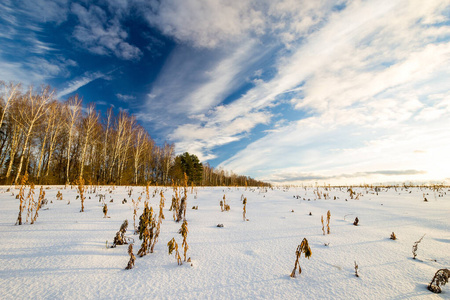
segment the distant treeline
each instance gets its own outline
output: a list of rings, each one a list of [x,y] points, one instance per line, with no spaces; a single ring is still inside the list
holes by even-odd
[[[173,183],[179,184],[185,180],[180,174],[180,157],[176,160],[174,144],[165,143],[161,146],[156,145],[154,141],[143,127],[137,123],[135,117],[123,111],[116,113],[110,108],[104,114],[96,109],[94,103],[83,107],[81,98],[77,95],[63,102],[56,99],[55,92],[48,86],[37,89],[30,87],[24,90],[20,84],[0,82],[0,183],[5,184],[18,183],[21,175],[27,173],[30,181],[40,184],[64,184],[73,182],[81,176],[88,183],[97,184],[136,185],[152,184],[169,185]],[[228,186],[241,185],[258,186],[267,184],[245,176],[239,176],[229,172],[199,163],[201,174],[197,173],[188,181],[201,185]]]

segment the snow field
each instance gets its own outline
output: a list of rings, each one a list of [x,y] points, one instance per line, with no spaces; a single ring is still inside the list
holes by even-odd
[[[136,226],[143,209],[146,187],[133,187],[131,198],[128,194],[129,187],[99,187],[95,193],[86,193],[85,213],[80,213],[81,205],[76,190],[59,186],[50,186],[45,191],[49,203],[40,210],[36,223],[14,226],[18,212],[17,188],[0,187],[0,293],[2,299],[277,299],[432,299],[450,298],[449,286],[444,286],[440,296],[425,289],[436,270],[450,267],[450,191],[444,189],[438,192],[416,188],[383,189],[377,196],[373,190],[360,188],[354,190],[361,195],[358,200],[351,200],[346,188],[319,191],[329,193],[330,199],[317,199],[313,189],[294,188],[256,189],[214,187],[196,188],[193,194],[189,188],[186,217],[189,231],[187,240],[189,245],[188,255],[193,261],[178,267],[175,257],[167,254],[167,242],[174,236],[181,250],[182,236],[177,233],[182,224],[174,222],[169,210],[173,189],[162,188],[166,199],[160,237],[154,252],[142,257],[137,257],[134,270],[124,270],[129,258],[126,245],[107,249],[124,220],[128,219],[129,224],[126,236],[133,238],[135,256],[141,245],[137,235],[133,235],[133,207],[130,199],[136,200],[143,193],[136,219]],[[310,259],[300,258],[302,273],[295,278],[289,276],[294,266],[296,246],[306,237],[313,253]],[[331,210],[330,235],[322,235],[320,216],[326,219],[327,210]],[[109,218],[103,218],[102,205],[98,200],[97,194],[105,194]],[[417,259],[412,260],[412,245],[424,234],[424,238],[418,246]],[[159,193],[149,199],[155,213],[159,212]],[[247,198],[247,222],[243,221],[241,195]],[[230,212],[221,212],[219,203],[225,193]],[[359,266],[359,278],[354,276],[354,260]],[[63,200],[56,200],[57,191],[63,192]],[[388,239],[393,231],[398,236],[396,241]],[[356,215],[360,220],[359,226],[352,226]],[[429,193],[427,202],[423,202],[423,193]],[[150,195],[158,188],[150,187]],[[198,210],[190,209],[198,204]],[[220,222],[224,228],[216,227]]]

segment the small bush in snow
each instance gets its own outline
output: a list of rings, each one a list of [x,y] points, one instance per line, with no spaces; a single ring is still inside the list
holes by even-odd
[[[359,221],[358,217],[356,217],[353,223],[353,225],[358,226]]]
[[[355,260],[354,262],[355,276],[358,277],[359,277],[358,270],[359,266],[357,264]]]
[[[302,253],[304,253],[305,257],[309,259],[312,253],[310,248],[308,244],[308,242],[306,238],[304,238],[301,243],[302,244],[298,245],[296,252],[296,259],[294,268],[292,272],[291,273],[290,277],[294,278],[296,273],[297,268],[299,273],[300,275],[302,271],[299,263],[299,259]]]
[[[394,240],[398,239],[397,238],[394,232],[392,232],[390,238],[390,239]]]

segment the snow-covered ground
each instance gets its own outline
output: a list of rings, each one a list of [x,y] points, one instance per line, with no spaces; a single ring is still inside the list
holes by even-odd
[[[450,298],[450,285],[444,286],[441,294],[433,294],[425,288],[437,270],[450,267],[450,190],[446,188],[436,192],[430,189],[409,188],[383,189],[376,195],[375,190],[359,188],[353,190],[360,195],[358,200],[352,199],[346,188],[329,190],[319,189],[320,194],[328,193],[330,197],[318,199],[314,188],[267,189],[223,188],[196,188],[193,194],[189,189],[186,216],[189,232],[187,240],[189,246],[188,255],[193,262],[178,266],[174,256],[169,256],[167,244],[174,236],[181,248],[182,238],[178,231],[181,225],[173,220],[170,206],[173,190],[162,187],[166,200],[160,237],[154,252],[142,257],[137,257],[134,270],[125,270],[129,258],[126,245],[108,248],[124,219],[129,221],[127,236],[134,239],[134,254],[142,244],[133,232],[133,208],[131,199],[136,200],[143,193],[138,215],[142,213],[146,187],[133,187],[130,198],[127,187],[100,187],[93,193],[86,194],[85,212],[80,212],[81,205],[75,189],[51,186],[44,190],[49,203],[40,210],[36,223],[15,226],[19,206],[18,189],[0,186],[0,298],[5,299],[425,299]],[[296,248],[304,238],[308,239],[312,252],[311,259],[300,258],[302,273],[295,278],[289,276],[294,266]],[[160,197],[154,191],[161,188],[150,187],[150,205],[158,213]],[[326,220],[327,210],[331,211],[330,234],[322,235],[321,215]],[[109,218],[103,218],[102,205],[97,198],[99,194],[105,194]],[[247,198],[247,221],[243,221],[241,195]],[[425,234],[418,247],[417,258],[412,260],[412,245]],[[222,212],[219,204],[224,194],[231,211]],[[358,264],[359,278],[354,275],[354,261]],[[62,191],[63,200],[56,200],[57,191]],[[354,217],[359,217],[359,226],[353,226]],[[398,237],[397,241],[389,238],[392,232]],[[423,201],[424,192],[429,202]]]

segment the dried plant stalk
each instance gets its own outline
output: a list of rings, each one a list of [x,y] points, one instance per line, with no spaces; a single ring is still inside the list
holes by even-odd
[[[128,251],[129,256],[130,254],[130,259],[128,263],[126,268],[124,269],[132,269],[134,266],[136,257],[134,256],[133,251],[133,244],[129,244]]]
[[[152,247],[152,244],[154,236],[154,230],[156,226],[155,221],[153,215],[153,210],[151,207],[149,208],[147,203],[145,203],[144,211],[140,218],[139,229],[138,227],[139,233],[139,238],[142,242],[141,247],[137,254],[142,257],[147,254]]]
[[[322,214],[321,219],[322,227],[323,235],[325,235],[324,222],[323,216]]]
[[[243,219],[244,221],[248,220],[246,218],[246,210],[247,198],[244,198],[243,201]]]
[[[182,265],[182,260],[178,250],[178,245],[175,240],[173,237],[168,243],[168,251],[170,256],[175,250],[175,256],[177,260],[178,265]]]
[[[153,253],[154,248],[158,240],[159,235],[160,233],[160,229],[162,222],[162,221],[164,218],[163,212],[164,202],[165,199],[162,190],[160,193],[161,198],[160,201],[160,208],[158,220],[156,224],[156,228],[155,232],[153,236],[153,240],[151,244],[150,251],[150,253]]]
[[[309,259],[312,253],[307,240],[308,239],[304,238],[301,243],[302,244],[298,245],[296,252],[296,259],[294,268],[292,272],[291,273],[290,277],[294,278],[296,273],[297,268],[300,275],[302,271],[300,266],[299,261],[301,254],[304,253],[305,257]]]
[[[330,210],[328,210],[327,215],[327,234],[330,234],[330,223],[331,215]]]
[[[34,216],[32,216],[31,220],[31,224],[34,224],[38,216],[38,212],[40,209],[44,200],[45,195],[45,191],[44,190],[42,185],[40,191],[37,204],[35,208],[35,212]]]
[[[103,208],[104,217],[102,218],[107,218],[107,216],[108,208],[106,203],[104,203]]]
[[[34,191],[35,188],[34,183],[30,183],[30,187],[29,192],[27,196],[26,203],[28,203],[27,206],[27,212],[26,223],[28,223],[28,221],[35,207],[34,194],[35,194]]]
[[[422,240],[424,238],[425,234],[420,238],[420,239],[413,244],[412,251],[413,255],[413,259],[415,259],[417,255],[418,245]]]
[[[78,177],[80,178],[76,181],[77,188],[81,202],[81,208],[80,212],[84,212],[84,201],[85,199],[84,194],[85,188],[84,183],[85,183],[83,178],[82,177]]]
[[[184,261],[186,261],[186,254],[189,247],[187,243],[187,235],[189,231],[187,226],[188,224],[186,220],[184,220],[182,225],[181,228],[181,232],[180,232],[183,238],[182,247],[183,247],[184,255]]]
[[[128,244],[127,243],[125,235],[128,225],[128,220],[124,220],[118,232],[117,232],[112,245],[111,248],[115,248],[118,245]]]

